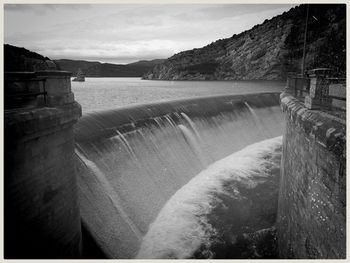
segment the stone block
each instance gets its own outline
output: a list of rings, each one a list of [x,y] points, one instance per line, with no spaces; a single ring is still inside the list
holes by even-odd
[[[67,104],[70,104],[74,102],[74,94],[71,92],[67,93],[64,93],[56,95],[51,95],[51,94],[46,96],[46,106],[50,107],[59,106]]]
[[[311,98],[315,98],[320,96],[320,93],[318,89],[320,87],[317,84],[317,80],[315,79],[311,79],[310,82],[310,86],[309,95]]]
[[[306,108],[311,109],[318,109],[320,104],[320,100],[318,99],[313,98],[309,96],[305,96],[304,103]]]
[[[50,95],[57,95],[59,94],[71,92],[71,83],[70,78],[47,78],[45,84],[45,89],[49,96]]]

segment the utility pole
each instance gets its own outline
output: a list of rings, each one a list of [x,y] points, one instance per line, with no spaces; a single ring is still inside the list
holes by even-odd
[[[305,63],[306,47],[307,30],[308,24],[309,8],[309,4],[307,4],[307,11],[305,25],[304,39],[303,50],[302,66],[301,70],[302,76],[305,76]]]

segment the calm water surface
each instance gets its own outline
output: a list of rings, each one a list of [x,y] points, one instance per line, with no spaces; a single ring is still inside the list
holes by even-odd
[[[75,95],[75,99],[81,104],[84,113],[95,111],[110,109],[114,109],[120,107],[145,103],[179,99],[184,98],[207,96],[213,95],[240,94],[281,91],[285,85],[285,81],[171,81],[149,80],[142,80],[139,78],[86,78],[86,82],[72,82],[72,89]]]

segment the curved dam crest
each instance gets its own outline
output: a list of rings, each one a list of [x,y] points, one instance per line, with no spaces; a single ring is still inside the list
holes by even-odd
[[[279,100],[279,93],[261,93],[257,94],[221,96],[189,99],[127,107],[114,110],[88,114],[82,117],[75,128],[78,181],[82,220],[84,224],[108,258],[134,258],[138,253],[143,238],[149,229],[150,224],[155,221],[162,208],[175,193],[209,165],[251,144],[281,135],[283,130],[283,123]]]

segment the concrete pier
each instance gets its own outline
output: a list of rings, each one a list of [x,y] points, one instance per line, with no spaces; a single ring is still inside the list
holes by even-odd
[[[74,96],[71,91],[70,72],[56,71],[39,71],[41,72],[5,73],[5,97],[4,128],[5,134],[4,153],[4,199],[4,238],[4,255],[6,259],[27,258],[27,259],[42,258],[54,259],[61,258],[80,258],[82,251],[81,222],[78,201],[74,159],[74,146],[73,125],[81,115],[81,106],[74,100]]]

